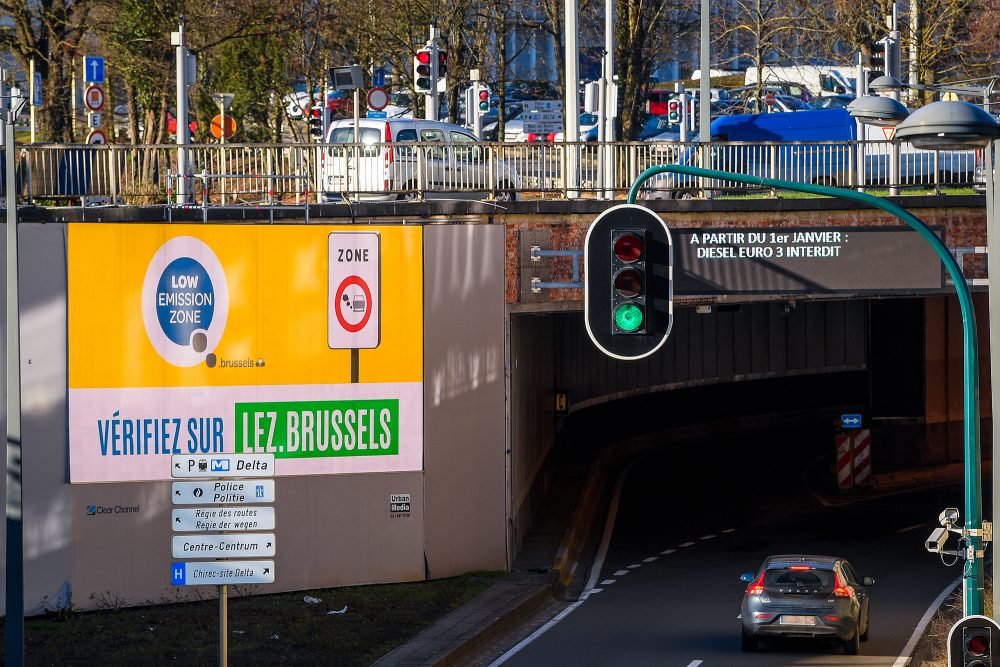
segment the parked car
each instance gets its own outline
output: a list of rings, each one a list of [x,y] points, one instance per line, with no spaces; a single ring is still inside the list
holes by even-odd
[[[808,555],[775,555],[767,558],[756,573],[745,573],[739,578],[748,584],[741,605],[741,644],[744,651],[756,651],[762,638],[802,638],[836,640],[846,655],[858,655],[860,642],[869,641],[871,626],[868,587],[875,583],[873,578],[859,576],[849,562],[839,557]]]
[[[599,128],[598,127],[598,119],[597,114],[589,113],[581,113],[579,116],[579,141],[584,142],[588,142],[597,141]],[[559,142],[563,141],[564,133],[561,131],[550,134],[546,139],[553,142]]]
[[[484,141],[498,141],[499,119],[499,107],[493,107],[482,118],[482,131]],[[509,101],[505,108],[505,127],[511,121],[516,119],[523,112],[523,108],[520,102],[511,103]]]
[[[768,81],[761,87],[761,93],[766,94],[771,93],[777,95],[782,95],[792,97],[796,97],[807,103],[811,102],[813,98],[812,94],[804,84],[787,81]],[[734,89],[731,89],[728,93],[728,98],[745,100],[749,98],[754,97],[758,94],[756,85],[749,85]]]
[[[744,104],[745,113],[768,113],[781,112],[802,111],[812,109],[809,103],[804,101],[799,98],[786,95],[774,95],[774,103],[770,106],[766,100],[755,97],[746,98]]]
[[[323,200],[332,201],[350,198],[381,200],[414,198],[422,192],[432,197],[469,195],[478,198],[492,188],[498,201],[514,200],[521,181],[514,167],[503,160],[487,158],[486,150],[466,128],[444,122],[414,119],[389,119],[361,118],[359,129],[360,135],[356,145],[353,120],[335,120],[329,128],[321,162]]]
[[[837,94],[835,95],[829,95],[820,97],[814,100],[812,104],[812,108],[816,109],[845,108],[856,99],[853,94]]]

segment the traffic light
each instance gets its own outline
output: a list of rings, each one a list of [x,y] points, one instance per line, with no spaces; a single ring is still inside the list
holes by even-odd
[[[677,98],[673,98],[668,101],[668,121],[672,124],[679,124],[681,121],[681,101]]]
[[[448,55],[446,51],[438,49],[438,64],[436,78],[440,80],[447,76],[447,57]]]
[[[488,87],[484,86],[479,86],[477,91],[478,105],[478,110],[481,115],[489,111],[490,105],[490,99],[489,101],[490,93]]]
[[[414,58],[414,84],[417,92],[431,93],[431,59],[432,53],[430,48],[423,48],[417,52]]]
[[[647,208],[632,204],[622,204],[606,210],[590,225],[585,242],[585,295],[584,306],[587,331],[595,345],[608,356],[624,360],[634,360],[648,356],[661,347],[669,334],[672,323],[671,251],[669,230],[657,214]]]
[[[994,635],[1000,637],[1000,626],[993,619],[983,616],[974,615],[961,618],[951,629],[948,636],[948,667],[991,667],[995,664],[992,658],[992,639]]]
[[[885,41],[879,41],[871,44],[870,50],[869,65],[872,70],[876,70],[883,73],[885,72],[886,59],[885,54]]]

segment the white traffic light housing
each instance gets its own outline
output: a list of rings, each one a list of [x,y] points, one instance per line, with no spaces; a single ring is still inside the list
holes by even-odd
[[[661,218],[648,208],[632,204],[621,204],[604,211],[590,226],[585,241],[584,313],[588,334],[599,349],[609,356],[623,360],[635,360],[651,355],[664,344],[672,326],[672,250],[669,230]]]

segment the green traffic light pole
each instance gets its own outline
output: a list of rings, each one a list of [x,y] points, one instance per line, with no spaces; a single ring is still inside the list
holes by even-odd
[[[983,615],[982,499],[980,485],[981,472],[979,430],[978,344],[975,317],[971,296],[964,274],[945,244],[919,219],[903,208],[887,200],[854,190],[739,174],[685,165],[657,165],[647,169],[639,175],[630,188],[627,201],[633,205],[642,186],[650,178],[662,173],[671,173],[736,182],[751,185],[846,199],[880,209],[903,221],[920,234],[933,248],[945,266],[955,286],[962,314],[964,353],[963,372],[964,402],[964,420],[965,532],[970,548],[963,574],[964,615]]]

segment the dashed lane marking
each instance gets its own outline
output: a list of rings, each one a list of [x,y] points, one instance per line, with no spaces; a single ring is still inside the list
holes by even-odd
[[[923,527],[927,524],[921,523],[917,524],[897,530],[896,533],[903,533],[918,529]]]
[[[722,533],[726,534],[731,533],[736,531],[736,529],[734,528],[730,528],[723,530]]]
[[[709,540],[713,539],[717,536],[713,534],[709,534],[701,537],[700,540]]]
[[[687,542],[679,545],[682,548],[691,546],[695,544],[695,542]]]
[[[673,549],[667,549],[660,552],[661,555],[668,555],[673,553],[677,550]]]
[[[615,583],[617,581],[614,579],[607,579],[601,582],[600,581],[600,585],[605,586],[610,585]]]
[[[641,567],[641,564],[632,564],[626,567],[629,569],[636,569]]]
[[[643,563],[651,563],[657,560],[659,558],[656,556],[652,556],[643,560]]]
[[[696,659],[689,663],[687,667],[697,667],[702,664],[703,661],[700,659]]]
[[[627,570],[619,570],[614,573],[615,576],[623,576],[628,574],[630,572]]]

